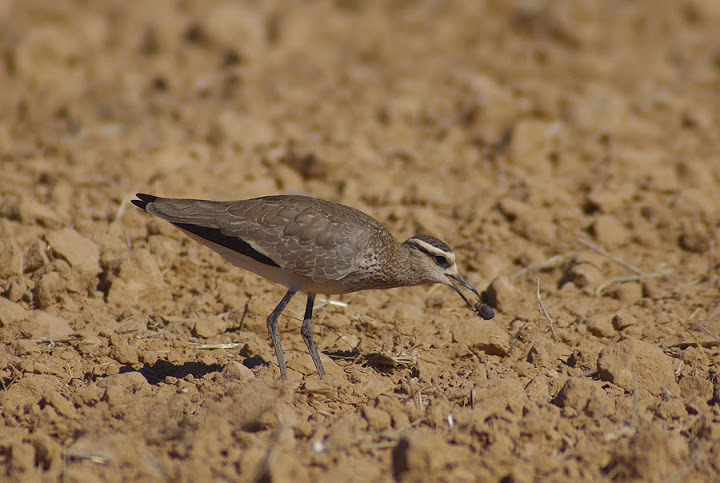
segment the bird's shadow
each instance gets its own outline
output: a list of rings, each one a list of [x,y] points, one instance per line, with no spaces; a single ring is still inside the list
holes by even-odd
[[[168,377],[174,377],[180,379],[192,374],[195,378],[201,378],[210,373],[222,371],[223,366],[219,364],[207,364],[200,362],[189,361],[179,365],[167,361],[158,359],[154,364],[145,363],[138,371],[131,366],[125,366],[120,369],[120,373],[137,371],[145,377],[149,384],[155,385],[163,381]]]
[[[189,361],[182,364],[177,364],[164,360],[157,360],[154,364],[145,363],[142,368],[137,369],[129,365],[123,366],[119,369],[119,373],[123,373],[138,372],[147,380],[149,384],[154,385],[164,381],[167,377],[174,377],[180,379],[190,375],[196,378],[201,378],[208,374],[222,371],[225,366],[218,364],[207,364],[200,362]],[[242,363],[247,367],[251,369],[261,365],[268,365],[268,362],[263,359],[259,356],[254,356],[245,359]],[[86,373],[83,379],[86,381],[94,381],[108,376],[91,373]]]

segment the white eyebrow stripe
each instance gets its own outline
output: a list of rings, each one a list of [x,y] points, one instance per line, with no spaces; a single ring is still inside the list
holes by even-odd
[[[431,256],[442,256],[446,258],[451,265],[455,263],[455,254],[451,251],[446,251],[432,245],[419,239],[414,238],[409,241],[422,251]]]

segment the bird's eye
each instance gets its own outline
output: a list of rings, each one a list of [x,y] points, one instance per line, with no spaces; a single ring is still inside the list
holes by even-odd
[[[437,264],[441,266],[445,266],[449,263],[448,262],[447,258],[441,255],[437,255],[434,257]]]

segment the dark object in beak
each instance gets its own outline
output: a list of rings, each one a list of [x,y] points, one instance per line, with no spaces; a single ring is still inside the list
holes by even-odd
[[[489,305],[477,302],[474,307],[478,315],[485,320],[489,320],[494,317],[494,313],[492,309]]]
[[[454,282],[450,278],[450,283],[454,289],[466,303],[470,307],[481,317],[485,320],[491,320],[494,316],[494,312],[488,305],[482,304],[479,300],[473,305]],[[464,279],[460,274],[451,276],[471,291],[480,299],[481,297],[477,290]]]

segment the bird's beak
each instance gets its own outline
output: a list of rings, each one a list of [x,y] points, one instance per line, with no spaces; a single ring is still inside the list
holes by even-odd
[[[450,284],[466,303],[470,307],[481,317],[486,320],[493,318],[494,314],[490,307],[480,302],[481,297],[479,293],[463,276],[458,273],[451,275],[447,275]],[[471,303],[458,286],[454,283],[453,279],[455,280],[471,291],[477,296],[478,300],[475,304]]]

